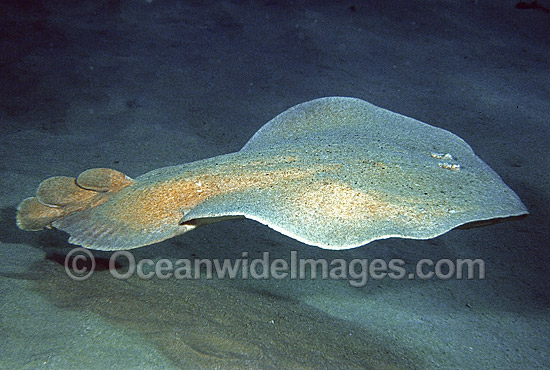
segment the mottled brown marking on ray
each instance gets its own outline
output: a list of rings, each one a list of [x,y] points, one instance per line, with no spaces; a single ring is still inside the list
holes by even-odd
[[[125,196],[117,201],[109,210],[110,217],[114,217],[120,221],[135,228],[153,229],[162,224],[177,224],[184,214],[197,206],[201,202],[214,196],[237,192],[252,188],[257,189],[264,189],[277,184],[290,182],[309,177],[320,171],[333,171],[340,166],[336,165],[317,165],[307,169],[292,167],[280,170],[265,170],[255,171],[253,166],[241,167],[238,171],[225,168],[219,169],[219,173],[213,174],[200,174],[190,178],[180,179],[173,178],[161,182],[157,182],[144,187],[129,188]]]

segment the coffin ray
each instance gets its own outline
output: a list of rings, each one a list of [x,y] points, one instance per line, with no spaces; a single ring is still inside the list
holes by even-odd
[[[240,151],[178,166],[157,169],[132,180],[115,170],[101,169],[86,172],[86,182],[94,185],[82,189],[82,181],[63,179],[62,194],[72,195],[68,201],[59,200],[58,194],[44,194],[44,189],[56,193],[53,181],[45,180],[39,197],[25,199],[18,208],[17,223],[20,228],[33,230],[52,226],[70,233],[69,242],[93,249],[109,250],[130,249],[158,242],[189,231],[203,224],[234,217],[244,217],[255,220],[304,243],[328,249],[349,249],[380,239],[394,237],[418,239],[433,238],[459,226],[487,220],[499,220],[528,214],[527,210],[519,198],[488,165],[479,158],[465,141],[450,132],[376,106],[357,98],[327,97],[303,103],[289,109],[265,124]],[[47,203],[40,199],[54,199]]]

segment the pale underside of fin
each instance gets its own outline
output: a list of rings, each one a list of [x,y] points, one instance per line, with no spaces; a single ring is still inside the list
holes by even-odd
[[[42,195],[30,199],[53,199],[54,205],[26,200],[19,206],[18,226],[34,230],[49,225],[70,233],[70,242],[94,249],[110,250],[129,249],[161,241],[193,229],[201,224],[239,215],[258,221],[282,233],[305,243],[329,249],[347,249],[366,244],[374,240],[395,237],[421,239],[432,238],[461,225],[477,221],[505,218],[527,214],[527,210],[515,193],[482,161],[462,139],[447,131],[389,111],[356,98],[328,97],[300,104],[282,113],[263,126],[239,152],[178,166],[158,169],[132,180],[117,172],[84,172],[76,181],[78,192],[70,185],[65,192],[57,192],[46,184]],[[109,194],[97,201],[97,194]],[[60,215],[58,208],[70,210]],[[88,201],[89,193],[96,203]],[[74,180],[54,180],[63,183]]]

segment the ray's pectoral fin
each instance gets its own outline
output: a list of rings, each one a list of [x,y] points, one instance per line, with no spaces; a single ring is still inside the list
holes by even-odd
[[[76,178],[60,176],[52,177],[45,180],[39,185],[35,196],[24,199],[18,206],[16,219],[18,227],[23,230],[36,231],[52,227],[53,223],[75,213],[101,205],[122,189],[133,183],[132,179],[122,173],[115,170],[104,168],[94,168],[83,172]]]

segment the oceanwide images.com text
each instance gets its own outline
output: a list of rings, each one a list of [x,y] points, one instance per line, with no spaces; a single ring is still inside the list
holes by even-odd
[[[352,287],[364,287],[370,279],[379,280],[387,278],[399,280],[404,279],[412,280],[417,279],[423,280],[434,279],[446,280],[453,279],[485,279],[485,265],[483,259],[442,259],[435,261],[428,259],[420,259],[413,266],[402,259],[392,259],[388,261],[381,259],[356,259],[347,260],[339,258],[330,260],[326,259],[299,258],[297,251],[291,251],[288,258],[271,258],[269,252],[263,252],[261,258],[251,258],[246,251],[241,253],[241,258],[231,259],[160,259],[156,260],[148,259],[137,260],[130,251],[117,251],[109,258],[109,270],[113,277],[119,279],[128,279],[135,275],[142,279],[171,279],[214,279],[252,279],[259,280],[276,279],[307,280],[322,279],[347,280]],[[82,248],[75,248],[68,253],[65,259],[65,270],[72,279],[80,281],[88,279],[95,272],[96,264],[94,256],[89,250]]]

